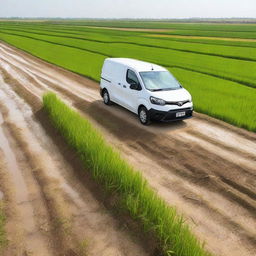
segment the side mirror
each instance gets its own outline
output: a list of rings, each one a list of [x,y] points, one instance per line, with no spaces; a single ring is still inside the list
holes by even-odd
[[[130,89],[135,90],[139,90],[140,89],[140,85],[134,82],[130,84]]]

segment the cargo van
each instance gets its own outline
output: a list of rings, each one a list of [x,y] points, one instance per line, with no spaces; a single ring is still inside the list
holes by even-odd
[[[166,69],[158,65],[133,59],[125,58],[107,58],[104,62],[101,75],[100,88],[100,93],[105,104],[109,105],[113,102],[118,104],[134,113],[138,115],[140,122],[144,125],[149,124],[151,120],[167,121],[181,120],[192,117],[193,109],[193,105],[191,96],[189,92],[181,86],[181,85],[171,73]]]

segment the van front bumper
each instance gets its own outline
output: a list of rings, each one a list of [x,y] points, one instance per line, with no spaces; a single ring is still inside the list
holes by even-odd
[[[153,120],[167,122],[181,120],[187,119],[192,117],[193,113],[193,107],[189,107],[189,108],[178,109],[166,111],[162,111],[154,109],[151,108],[148,112],[149,114],[150,119]],[[177,115],[176,114],[180,112],[185,112],[185,115],[183,116],[177,117]]]

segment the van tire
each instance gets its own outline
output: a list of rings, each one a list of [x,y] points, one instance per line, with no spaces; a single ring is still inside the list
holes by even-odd
[[[102,93],[103,101],[105,105],[111,105],[112,103],[110,99],[110,97],[108,92],[105,88]]]
[[[149,125],[150,123],[150,119],[148,110],[143,106],[141,106],[138,111],[138,115],[140,122],[144,125]]]

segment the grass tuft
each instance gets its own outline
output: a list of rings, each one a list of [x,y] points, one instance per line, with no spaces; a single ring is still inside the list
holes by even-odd
[[[0,200],[0,252],[5,248],[8,243],[7,237],[6,236],[6,232],[4,226],[5,228],[6,218],[6,217],[4,213],[4,207],[2,202]]]
[[[99,132],[92,126],[90,122],[82,117],[59,99],[52,93],[48,93],[43,96],[43,104],[52,122],[57,129],[67,141],[70,146],[77,151],[86,168],[90,170],[95,180],[101,184],[105,190],[117,194],[122,202],[122,206],[129,212],[130,216],[141,224],[145,232],[151,231],[157,239],[160,248],[164,255],[185,256],[209,256],[210,254],[205,250],[203,245],[192,233],[182,217],[177,214],[175,208],[171,207],[154,192],[139,172],[135,170],[125,161],[121,157],[119,153],[107,144]]]

